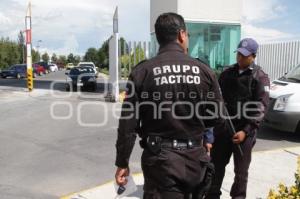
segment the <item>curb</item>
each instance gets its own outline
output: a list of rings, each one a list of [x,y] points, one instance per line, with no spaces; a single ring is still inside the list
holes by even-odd
[[[109,181],[96,187],[84,190],[65,196],[64,196],[59,199],[81,199],[85,198],[88,199],[92,199],[97,198],[96,195],[99,196],[100,193],[105,194],[104,192],[108,190],[109,187],[110,193],[112,192],[112,188],[114,183],[114,180],[110,180],[112,181]],[[260,151],[253,152],[253,154],[261,155],[265,154],[266,155],[270,154],[283,153],[281,152],[289,153],[292,155],[296,156],[300,156],[300,147],[289,147],[287,148],[276,149],[272,150]],[[137,184],[136,180],[140,180],[143,174],[141,173],[134,173],[136,174],[132,174],[136,183]],[[270,185],[270,189],[271,187],[273,185]],[[225,191],[223,186],[223,191]],[[225,197],[225,195],[222,196]],[[95,196],[92,195],[94,194]]]

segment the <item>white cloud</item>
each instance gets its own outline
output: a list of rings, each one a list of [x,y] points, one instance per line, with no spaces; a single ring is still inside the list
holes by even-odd
[[[294,35],[287,33],[274,29],[258,27],[251,24],[243,24],[243,26],[242,33],[243,37],[250,37],[254,38],[260,43],[265,43],[275,41],[281,41],[288,40],[294,37]]]
[[[79,54],[85,51],[89,47],[100,47],[103,40],[108,38],[112,32],[112,18],[116,6],[119,5],[120,23],[120,35],[124,35],[130,39],[138,39],[143,40],[149,35],[148,26],[148,20],[148,12],[144,11],[150,9],[147,5],[148,1],[134,0],[71,0],[62,0],[58,1],[46,0],[32,0],[33,47],[37,45],[37,40],[42,40],[43,47],[52,51],[63,52],[67,54],[71,52]],[[28,0],[1,0],[0,15],[0,36],[9,37],[15,40],[19,31],[24,29],[24,18],[26,11]],[[1,27],[5,24],[5,28]]]
[[[247,0],[243,0],[243,20],[247,22],[254,22],[256,23],[269,21],[277,18],[278,17],[287,9],[285,5],[281,4],[278,0],[250,0],[252,1]]]
[[[39,51],[42,55],[43,54],[46,52],[51,55],[52,54],[54,53],[60,55],[66,55],[72,53],[78,55],[82,55],[82,54],[78,52],[79,46],[78,40],[77,39],[75,35],[70,35],[63,44],[62,47],[56,49],[48,48],[41,43],[40,44],[39,43],[40,47],[38,50],[37,46],[33,46],[34,49]]]
[[[0,26],[3,28],[6,26],[11,24],[11,22],[10,18],[9,18],[2,13],[0,13]]]
[[[295,38],[295,35],[288,33],[278,29],[271,28],[267,28],[268,23],[274,20],[278,20],[287,10],[287,7],[278,0],[254,0],[250,1],[246,0],[243,0],[243,6],[242,29],[242,37],[251,37],[257,39],[261,43],[265,43],[269,42],[289,40]]]

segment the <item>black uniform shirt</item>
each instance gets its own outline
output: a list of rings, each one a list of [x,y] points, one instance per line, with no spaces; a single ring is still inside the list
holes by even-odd
[[[116,145],[117,151],[116,166],[124,168],[128,166],[129,157],[132,151],[136,137],[136,133],[145,138],[149,135],[156,135],[168,139],[189,139],[200,140],[204,129],[215,125],[220,121],[218,114],[209,114],[204,110],[208,109],[216,113],[219,111],[214,108],[219,105],[222,100],[219,86],[215,76],[210,68],[197,60],[186,55],[180,45],[174,42],[167,45],[161,48],[157,56],[136,66],[130,74],[129,79],[132,83],[129,82],[127,86],[127,96],[124,101],[118,130],[118,139]],[[206,115],[214,115],[207,119],[200,118]],[[215,106],[204,102],[212,103],[216,102]]]
[[[254,136],[255,132],[259,127],[263,119],[269,103],[269,92],[270,82],[267,74],[263,71],[261,67],[253,63],[247,69],[243,71],[239,71],[239,67],[238,64],[233,65],[225,70],[220,76],[219,81],[222,92],[223,97],[230,116],[232,116],[232,120],[236,131],[244,130],[248,136]]]

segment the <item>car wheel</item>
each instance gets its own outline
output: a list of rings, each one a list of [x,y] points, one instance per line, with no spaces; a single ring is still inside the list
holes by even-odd
[[[7,76],[3,76],[1,77],[5,79],[6,77]]]
[[[300,121],[299,121],[297,126],[296,129],[295,133],[300,134]]]
[[[21,75],[18,73],[16,76],[17,79],[21,79]]]
[[[95,92],[97,88],[96,84],[92,87],[92,91]]]
[[[70,90],[70,86],[68,84],[66,87],[66,91],[69,92]]]

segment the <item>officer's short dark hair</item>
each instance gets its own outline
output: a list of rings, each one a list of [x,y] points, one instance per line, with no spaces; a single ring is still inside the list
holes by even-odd
[[[177,39],[178,33],[182,30],[186,31],[186,26],[184,20],[184,18],[182,16],[175,13],[163,13],[165,14],[161,14],[156,21],[155,26],[155,31],[157,40],[160,45],[164,45],[174,41]]]

